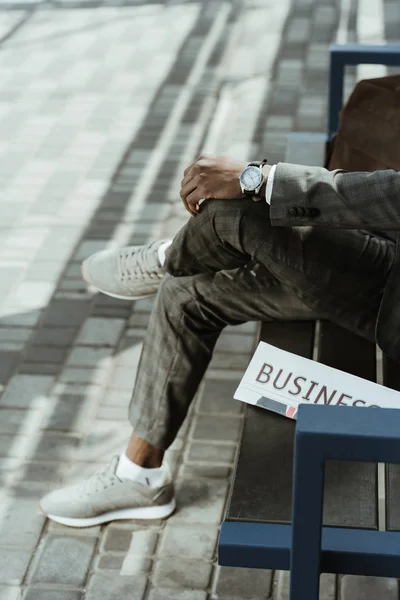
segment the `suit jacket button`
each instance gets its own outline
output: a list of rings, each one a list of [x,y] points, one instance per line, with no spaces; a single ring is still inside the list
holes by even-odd
[[[293,208],[288,209],[287,213],[289,217],[297,217],[298,215],[298,209],[295,207],[291,207]]]
[[[310,207],[309,210],[309,216],[312,217],[316,217],[320,215],[320,210],[318,208],[314,207]]]

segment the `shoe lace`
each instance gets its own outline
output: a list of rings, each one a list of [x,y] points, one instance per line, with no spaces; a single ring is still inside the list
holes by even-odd
[[[156,251],[152,248],[153,244],[145,245],[138,248],[133,248],[125,249],[120,252],[120,271],[122,279],[127,279],[149,277],[154,279],[163,277],[162,276],[155,260],[153,266],[149,261],[150,253]]]
[[[85,481],[83,482],[81,490],[81,495],[88,495],[94,492],[105,490],[109,487],[114,485],[118,479],[115,475],[111,469],[111,463],[104,468],[96,472],[90,477]]]

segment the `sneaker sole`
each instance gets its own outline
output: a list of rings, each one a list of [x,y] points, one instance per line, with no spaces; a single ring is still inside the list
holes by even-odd
[[[166,505],[117,510],[104,513],[91,518],[70,518],[44,513],[43,509],[40,510],[50,519],[60,524],[71,527],[80,528],[94,526],[116,520],[144,519],[142,520],[164,519],[171,515],[176,510],[176,502],[174,498],[170,503]]]
[[[145,294],[132,296],[121,295],[110,292],[99,288],[89,281],[88,280],[87,276],[84,271],[84,267],[82,263],[81,268],[81,272],[82,278],[86,284],[92,287],[96,291],[117,299],[126,300],[133,300],[131,301],[137,300],[144,299],[155,296],[158,292],[153,292],[149,294]]]
[[[157,292],[154,292],[150,294],[143,295],[129,296],[125,296],[112,293],[93,286],[93,284],[86,282],[98,292],[99,292],[114,298],[124,300],[138,300],[156,296]]]

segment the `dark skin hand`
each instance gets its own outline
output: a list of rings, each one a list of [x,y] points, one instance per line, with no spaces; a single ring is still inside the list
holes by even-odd
[[[180,196],[187,211],[194,217],[200,210],[199,204],[200,200],[209,198],[218,199],[248,198],[241,191],[239,177],[248,162],[225,157],[204,155],[200,155],[197,160],[186,169],[181,184]],[[267,178],[270,168],[267,164],[264,168],[264,174]],[[265,184],[260,193],[265,192]]]

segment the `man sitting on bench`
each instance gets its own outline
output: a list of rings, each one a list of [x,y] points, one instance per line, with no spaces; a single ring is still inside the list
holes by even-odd
[[[400,229],[400,173],[390,170],[367,173],[350,173],[282,163],[272,167],[263,162],[249,164],[224,157],[202,156],[185,170],[181,192],[182,201],[192,217],[172,241],[154,242],[144,246],[96,253],[83,263],[83,275],[87,282],[106,294],[123,299],[139,299],[157,294],[146,335],[129,412],[133,433],[125,453],[112,459],[107,467],[81,484],[52,492],[42,499],[41,507],[48,517],[62,524],[78,527],[93,525],[120,518],[158,519],[170,515],[175,507],[173,486],[167,465],[163,463],[163,454],[174,440],[210,361],[216,341],[224,327],[250,321],[327,319],[379,344],[395,361],[400,359],[400,276],[393,230]]]

